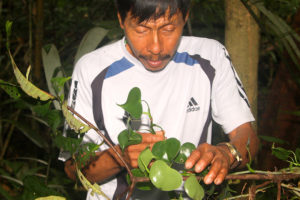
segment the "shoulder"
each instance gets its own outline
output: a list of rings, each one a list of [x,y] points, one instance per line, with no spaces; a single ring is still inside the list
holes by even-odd
[[[93,79],[96,75],[100,73],[109,66],[116,61],[121,59],[124,56],[121,48],[121,44],[123,40],[119,40],[115,42],[107,45],[106,45],[86,54],[79,59],[75,65],[73,74],[80,74],[84,76],[89,77],[89,79]]]
[[[183,36],[181,39],[181,41],[179,46],[178,51],[185,51],[189,53],[190,54],[198,54],[203,55],[200,57],[212,57],[218,54],[223,53],[224,53],[225,48],[219,41],[212,39],[201,37],[187,36]]]
[[[215,69],[220,68],[223,64],[224,62],[228,63],[228,61],[230,61],[228,53],[224,45],[219,42],[219,41],[212,39],[199,37],[187,36],[183,36],[181,40],[181,42],[178,48],[179,53],[180,52],[186,52],[190,55],[193,56],[197,56],[202,59],[200,60],[205,60],[209,62],[211,66]]]

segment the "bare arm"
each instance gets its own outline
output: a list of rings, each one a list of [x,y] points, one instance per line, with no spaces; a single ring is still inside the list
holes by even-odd
[[[82,171],[86,178],[92,183],[97,182],[101,182],[115,175],[121,171],[125,167],[121,161],[111,148],[105,151],[95,153],[96,154],[85,167],[82,168]],[[152,147],[154,143],[155,143],[164,139],[164,132],[157,132],[155,135],[151,134],[142,134],[142,143],[136,145],[132,145],[127,148],[123,153],[119,147],[120,146],[115,146],[118,151],[123,157],[130,167],[135,168],[137,167],[137,160],[140,152],[144,150],[147,146]],[[76,170],[74,160],[70,159],[65,162],[65,171],[68,177],[73,180],[76,180]]]
[[[223,145],[219,146],[213,146],[209,144],[205,143],[200,145],[199,145],[197,149],[193,151],[191,155],[185,163],[185,168],[189,169],[195,166],[195,172],[199,173],[205,169],[209,165],[211,165],[209,172],[204,178],[204,182],[207,184],[211,184],[213,182],[218,185],[222,183],[229,171],[231,166],[236,162],[235,158],[227,147]],[[248,138],[249,140],[249,148],[252,158],[254,157],[258,150],[259,141],[250,123],[245,123],[235,129],[229,133],[230,143],[234,145],[241,155],[243,160],[239,168],[244,167],[249,161],[247,148]]]

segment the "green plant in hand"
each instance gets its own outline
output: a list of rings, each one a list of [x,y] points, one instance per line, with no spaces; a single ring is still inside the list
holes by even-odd
[[[184,169],[178,170],[171,167],[175,164],[183,165],[195,147],[192,143],[185,143],[181,145],[179,140],[175,138],[169,138],[155,143],[151,151],[149,147],[140,153],[138,160],[138,168],[132,170],[133,175],[137,177],[148,177],[151,181],[147,183],[138,183],[137,187],[142,190],[150,190],[153,186],[163,191],[171,191],[180,187],[183,182],[183,176],[189,176],[184,185],[185,192],[193,199],[202,199],[204,196],[204,191],[194,173],[187,173]],[[131,124],[132,120],[139,120],[143,112],[142,107],[141,92],[139,88],[135,87],[130,90],[127,100],[125,104],[120,105],[129,115],[127,122],[127,128],[120,133],[118,137],[119,145],[123,151],[127,146],[140,143],[142,140],[142,136],[131,128]],[[151,122],[149,133],[145,134],[155,134],[153,127],[158,125],[154,125],[149,106],[147,103],[148,111],[144,113],[149,116]],[[151,167],[149,168],[150,163],[151,163]]]

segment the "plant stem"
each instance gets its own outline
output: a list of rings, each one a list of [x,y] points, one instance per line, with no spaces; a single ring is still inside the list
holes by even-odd
[[[126,162],[116,149],[109,141],[99,129],[92,124],[78,113],[72,108],[68,106],[67,105],[68,110],[69,110],[73,113],[89,126],[97,132],[103,139],[113,150],[119,158],[124,165],[129,174],[130,178],[133,182],[134,179],[132,178],[134,178],[132,173],[131,172],[130,168]]]
[[[0,161],[2,161],[7,150],[8,146],[10,142],[10,140],[15,128],[15,124],[12,124],[10,128],[9,132],[6,138],[3,148],[1,152],[0,159]],[[14,118],[14,119],[12,120],[17,121],[18,118],[21,110],[17,110],[16,115],[15,113]]]

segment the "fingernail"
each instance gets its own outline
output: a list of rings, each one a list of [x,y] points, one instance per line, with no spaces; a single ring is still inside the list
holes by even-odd
[[[217,185],[221,184],[221,180],[220,179],[216,179],[215,182],[216,186]]]
[[[191,163],[187,162],[189,163],[185,163],[185,168],[190,169],[191,167]]]
[[[212,179],[213,178],[209,177],[204,180],[205,184],[211,184],[212,183]]]

